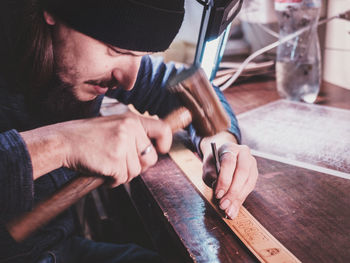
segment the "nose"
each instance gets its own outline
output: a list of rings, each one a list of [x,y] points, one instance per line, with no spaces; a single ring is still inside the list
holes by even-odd
[[[117,80],[120,86],[121,87],[126,90],[130,90],[134,87],[136,80],[142,57],[140,56],[136,56],[126,55],[122,62],[119,60],[112,72],[113,77]]]

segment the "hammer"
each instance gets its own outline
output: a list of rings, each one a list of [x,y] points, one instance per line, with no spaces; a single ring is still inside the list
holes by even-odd
[[[229,126],[229,119],[215,92],[202,69],[195,66],[183,71],[168,82],[168,87],[170,91],[176,93],[184,105],[171,113],[163,120],[170,125],[173,133],[188,126],[192,122],[198,134],[202,136],[211,136],[221,131],[226,130]],[[7,228],[12,237],[18,242],[22,241],[43,225],[48,223],[52,219],[79,200],[83,196],[102,185],[105,181],[106,177],[96,175],[94,176],[91,175],[87,176],[79,176],[63,187],[49,198],[36,205],[32,210],[13,220],[7,224]]]

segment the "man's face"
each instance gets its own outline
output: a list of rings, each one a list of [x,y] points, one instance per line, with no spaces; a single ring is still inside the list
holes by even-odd
[[[61,82],[67,86],[71,86],[72,92],[79,101],[90,101],[94,99],[99,95],[106,93],[108,89],[121,88],[128,90],[132,89],[135,83],[141,59],[143,55],[148,54],[145,52],[138,52],[126,50],[111,46],[94,39],[70,28],[59,22],[49,19],[45,16],[47,22],[54,26],[53,33],[53,46],[55,61],[55,70],[57,75]]]

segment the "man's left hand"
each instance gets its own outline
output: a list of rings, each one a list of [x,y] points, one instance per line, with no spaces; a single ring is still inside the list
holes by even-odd
[[[215,197],[219,200],[219,207],[232,219],[236,217],[240,207],[250,193],[254,189],[258,176],[257,164],[255,158],[252,156],[248,147],[244,145],[238,145],[235,138],[231,133],[223,132],[212,137],[208,137],[203,139],[200,146],[203,154],[203,180],[208,186],[213,187]],[[219,176],[216,175],[215,165],[210,143],[215,142],[217,146],[220,164],[220,169]]]

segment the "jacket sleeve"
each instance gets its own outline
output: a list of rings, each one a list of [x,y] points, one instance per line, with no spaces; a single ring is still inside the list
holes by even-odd
[[[0,257],[0,261],[6,258],[10,255],[24,254],[26,250],[25,245],[21,245],[16,243],[7,231],[5,225],[9,220],[19,213],[30,210],[33,204],[33,184],[32,167],[30,157],[24,142],[16,130],[10,130],[0,134],[0,246],[1,250]]]
[[[169,79],[179,73],[183,68],[176,68],[174,63],[165,64],[160,57],[145,56],[142,60],[134,88],[130,91],[126,91],[122,89],[113,90],[106,94],[108,96],[113,97],[126,104],[132,104],[142,113],[147,111],[151,114],[155,114],[162,118],[164,117],[174,109],[180,106],[180,103],[176,96],[167,89],[166,85]],[[239,142],[241,137],[238,125],[237,120],[230,106],[222,93],[218,88],[214,87],[215,90],[218,95],[220,100],[228,114],[230,118],[231,122],[230,128],[227,130],[230,132],[236,137]],[[188,128],[191,138],[198,150],[199,144],[201,138],[197,136],[194,128],[190,125]]]

